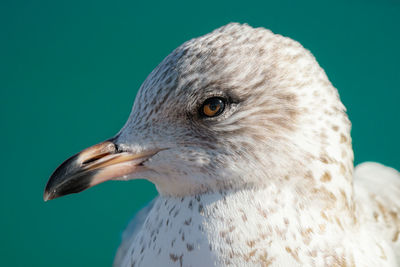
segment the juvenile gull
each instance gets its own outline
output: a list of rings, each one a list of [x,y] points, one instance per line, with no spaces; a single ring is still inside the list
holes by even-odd
[[[119,133],[111,139],[87,149],[67,160],[54,172],[45,189],[44,200],[80,191],[107,180],[145,178],[154,183],[160,195],[138,214],[128,227],[114,262],[115,266],[396,266],[400,259],[400,176],[397,171],[376,163],[365,163],[354,169],[350,132],[351,126],[337,92],[311,53],[294,41],[265,29],[232,23],[201,37],[188,41],[176,49],[155,68],[141,86],[128,121]]]

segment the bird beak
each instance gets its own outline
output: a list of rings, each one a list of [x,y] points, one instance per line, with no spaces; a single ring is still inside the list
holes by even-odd
[[[141,164],[159,151],[149,151],[135,154],[127,151],[119,151],[118,147],[111,139],[88,148],[69,158],[58,167],[51,176],[47,183],[43,197],[45,201],[73,193],[77,193],[103,182],[114,179],[127,176],[144,168]]]

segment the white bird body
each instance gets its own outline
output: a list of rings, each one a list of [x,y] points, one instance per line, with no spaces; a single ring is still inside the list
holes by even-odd
[[[115,260],[115,266],[397,266],[400,262],[400,176],[397,171],[374,163],[365,163],[354,170],[350,131],[351,125],[337,91],[311,53],[296,42],[267,30],[233,23],[218,29],[207,35],[188,41],[176,49],[160,63],[144,82],[137,96],[129,119],[118,135],[107,141],[85,150],[64,162],[54,173],[47,184],[44,199],[49,199],[83,190],[106,180],[145,178],[154,183],[160,195],[135,218],[127,230]]]
[[[397,186],[392,193],[400,190],[400,176],[395,171],[381,165],[365,166],[361,168],[370,168],[374,171],[385,175],[377,175],[373,181],[367,181],[372,187],[371,191],[360,184],[369,177],[358,177],[355,188],[357,203],[357,223],[352,222],[346,213],[337,212],[334,218],[327,214],[321,217],[322,207],[311,206],[306,201],[298,198],[297,194],[289,187],[270,187],[259,190],[253,189],[230,192],[206,194],[193,197],[157,197],[151,210],[147,213],[144,225],[130,225],[139,229],[134,235],[126,236],[120,248],[115,261],[115,266],[397,266],[395,251],[399,251],[399,242],[394,245],[387,240],[397,240],[398,230],[395,225],[389,229],[384,221],[390,211],[382,211],[377,204],[372,203],[371,195],[376,187],[372,184],[384,180]],[[392,196],[399,201],[400,191],[395,195],[389,194],[386,199],[382,199],[381,205],[386,205],[393,201]]]

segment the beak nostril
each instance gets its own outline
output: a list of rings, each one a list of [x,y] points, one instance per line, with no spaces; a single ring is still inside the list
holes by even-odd
[[[115,150],[117,153],[120,152],[124,152],[120,146],[118,144],[114,143],[113,143]]]
[[[86,165],[91,163],[99,159],[104,157],[105,156],[112,154],[110,153],[101,153],[103,154],[99,154],[82,162],[82,165]]]

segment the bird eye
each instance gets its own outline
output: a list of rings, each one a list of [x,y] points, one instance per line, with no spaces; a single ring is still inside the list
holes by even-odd
[[[208,117],[214,117],[219,115],[224,111],[225,105],[225,101],[221,98],[217,97],[213,97],[206,100],[205,101],[201,107],[200,112],[203,116]]]

